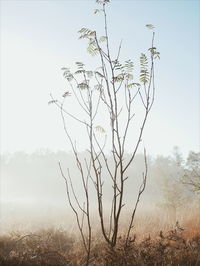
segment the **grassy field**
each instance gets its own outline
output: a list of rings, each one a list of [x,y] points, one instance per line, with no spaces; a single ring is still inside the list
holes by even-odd
[[[196,266],[200,265],[200,218],[197,212],[193,212],[193,216],[187,216],[187,219],[182,219],[180,225],[184,230],[175,229],[170,223],[164,223],[162,217],[142,217],[137,219],[133,231],[132,237],[129,245],[125,247],[123,233],[119,237],[117,246],[111,249],[103,240],[98,232],[93,234],[91,256],[89,265],[105,266],[124,265],[134,265],[138,266],[143,265],[155,266],[170,265],[176,266],[185,265]],[[70,233],[66,230],[52,228],[48,229],[41,229],[34,232],[10,232],[0,236],[0,265],[10,266],[19,265],[61,266],[62,265],[85,265],[85,254],[81,242],[77,233]]]

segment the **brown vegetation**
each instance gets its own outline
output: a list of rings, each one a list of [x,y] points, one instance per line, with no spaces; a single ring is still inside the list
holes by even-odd
[[[92,241],[91,255],[89,265],[109,266],[120,265],[155,265],[159,266],[164,265],[187,265],[196,266],[200,265],[200,242],[199,219],[193,219],[189,220],[183,224],[183,228],[178,224],[168,231],[164,232],[159,230],[159,226],[154,232],[147,233],[147,231],[137,233],[131,237],[128,245],[125,245],[126,239],[121,236],[119,238],[116,247],[112,248],[101,239],[98,239],[98,232]],[[35,233],[21,235],[18,233],[12,233],[0,237],[0,265],[10,266],[19,265],[39,265],[43,266],[80,265],[85,265],[86,258],[84,250],[81,246],[80,242],[76,235],[69,235],[67,232],[60,229],[47,229],[39,230]]]

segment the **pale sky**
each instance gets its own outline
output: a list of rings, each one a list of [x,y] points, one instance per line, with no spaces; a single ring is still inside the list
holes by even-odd
[[[103,23],[101,15],[94,15],[92,11],[98,7],[93,0],[83,1],[50,1],[10,0],[1,2],[1,115],[0,119],[1,127],[1,152],[14,152],[20,150],[30,152],[40,149],[47,148],[53,150],[70,150],[70,146],[66,141],[59,113],[54,106],[48,106],[49,94],[60,95],[66,90],[66,82],[62,76],[61,67],[66,66],[70,67],[74,62],[81,61],[92,67],[93,59],[86,53],[86,43],[78,39],[77,31],[83,27],[94,29],[98,32],[103,32]],[[200,55],[199,51],[200,43],[200,1],[133,1],[127,1],[113,0],[108,7],[108,25],[113,51],[117,49],[116,45],[123,39],[122,54],[122,59],[132,59],[137,66],[140,52],[146,52],[150,45],[151,39],[151,33],[145,28],[145,24],[153,24],[156,28],[156,46],[161,54],[161,60],[156,63],[156,100],[148,122],[143,140],[149,154],[155,155],[160,154],[169,155],[175,145],[179,147],[185,156],[190,150],[198,151],[200,136],[200,95],[199,91],[200,85],[199,75],[200,69]],[[85,148],[83,143],[80,149]]]

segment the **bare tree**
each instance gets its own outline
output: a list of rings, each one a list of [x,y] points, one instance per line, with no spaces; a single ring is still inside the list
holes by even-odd
[[[200,193],[200,152],[196,153],[191,151],[188,156],[185,169],[184,174],[181,180],[183,184],[185,184],[191,187],[193,191],[197,193],[197,194]]]
[[[168,217],[169,221],[174,225],[179,217],[180,212],[181,208],[187,204],[187,202],[191,202],[191,194],[183,184],[181,181],[185,171],[184,167],[185,167],[184,161],[178,147],[175,146],[173,149],[173,155],[169,157],[158,156],[155,162],[154,176],[157,176],[157,181],[156,183],[159,193],[161,193],[161,197],[159,205],[166,210],[165,213]]]
[[[68,198],[70,205],[76,215],[78,225],[89,261],[91,242],[90,201],[90,192],[89,183],[93,184],[95,188],[97,199],[98,212],[100,220],[102,234],[106,242],[112,247],[116,245],[119,232],[120,219],[122,210],[125,205],[124,199],[125,193],[126,181],[129,177],[127,171],[133,162],[139,146],[142,140],[143,133],[148,116],[154,102],[155,89],[154,74],[154,62],[155,58],[159,58],[159,53],[154,45],[154,39],[155,35],[153,25],[149,24],[145,26],[152,31],[152,39],[151,46],[148,50],[149,56],[142,53],[140,57],[140,73],[137,81],[134,75],[134,65],[131,59],[121,63],[120,56],[122,41],[116,50],[116,56],[112,56],[113,51],[110,47],[110,37],[108,33],[108,29],[106,7],[108,0],[97,0],[96,2],[101,5],[101,9],[96,9],[94,13],[102,13],[104,21],[104,36],[99,36],[95,30],[83,28],[79,31],[80,39],[84,39],[88,40],[88,52],[93,56],[97,56],[100,61],[100,66],[94,70],[88,70],[82,62],[76,62],[77,69],[74,73],[68,68],[63,68],[63,73],[68,82],[69,90],[64,93],[62,101],[57,100],[51,95],[52,100],[48,103],[54,103],[60,109],[65,132],[72,148],[82,181],[86,201],[85,208],[81,206],[71,181],[69,170],[67,175],[64,174],[60,164],[60,168],[63,178],[65,179]],[[70,119],[82,126],[82,130],[85,130],[88,138],[88,157],[82,160],[78,154],[76,142],[70,133],[70,128],[65,119]],[[130,220],[126,237],[126,244],[128,244],[135,215],[140,198],[145,189],[147,177],[147,163],[146,152],[144,148],[144,172],[142,176],[142,182],[133,208],[130,213]],[[112,197],[108,218],[105,214],[104,195],[104,187],[108,179],[110,180]],[[65,104],[69,96],[73,98],[78,104],[79,108],[82,110],[81,115],[72,113]],[[88,229],[87,238],[84,234],[80,216],[79,216],[74,204],[82,212],[82,217],[86,216]],[[134,130],[132,122],[136,118],[140,118],[139,132],[134,140],[131,134]],[[125,153],[128,146],[131,151],[131,155],[127,157]],[[103,115],[103,124],[97,123],[102,120]],[[139,116],[135,115],[138,109]],[[72,204],[71,197],[75,198]]]

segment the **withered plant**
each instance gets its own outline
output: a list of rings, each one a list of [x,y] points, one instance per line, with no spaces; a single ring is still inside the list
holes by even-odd
[[[145,26],[152,31],[152,39],[151,46],[148,50],[148,55],[142,53],[140,57],[140,72],[137,79],[135,73],[134,65],[132,60],[128,60],[124,62],[120,61],[120,56],[122,45],[122,41],[116,51],[116,56],[113,56],[113,47],[110,46],[110,37],[108,33],[106,6],[110,0],[97,0],[96,2],[102,7],[95,10],[95,14],[99,13],[103,15],[105,36],[99,36],[96,31],[87,28],[83,28],[79,31],[80,39],[84,39],[88,40],[88,52],[93,56],[97,56],[100,62],[99,66],[92,70],[88,70],[82,62],[76,62],[76,71],[72,71],[67,67],[62,68],[63,74],[67,81],[69,89],[63,95],[63,100],[57,100],[51,95],[52,100],[48,103],[54,103],[60,110],[65,132],[70,143],[81,178],[85,199],[82,204],[79,196],[76,192],[75,185],[72,180],[69,167],[66,174],[59,162],[60,170],[66,184],[66,190],[70,206],[75,214],[84,247],[87,254],[86,264],[89,264],[91,248],[92,233],[90,208],[91,200],[92,186],[94,186],[96,192],[98,215],[100,220],[101,230],[104,239],[112,248],[116,245],[119,234],[120,218],[122,210],[125,205],[125,194],[126,180],[134,177],[128,176],[127,171],[133,162],[141,142],[143,133],[149,113],[152,108],[154,101],[155,90],[154,75],[154,60],[159,57],[159,53],[154,45],[154,26],[150,24]],[[145,190],[148,170],[146,151],[144,147],[144,170],[136,201],[132,203],[128,227],[125,238],[126,245],[129,243],[130,235],[139,201],[142,194]],[[83,141],[84,130],[86,132],[88,141],[87,156],[83,159],[78,152],[77,148],[77,144]],[[104,190],[106,186],[110,186],[111,200],[110,208],[108,218],[105,213],[105,209],[104,194]],[[80,138],[79,142],[73,138],[70,128],[71,121],[75,121],[73,125],[80,124],[81,127],[76,126],[80,133]],[[78,113],[73,113],[68,107],[69,97],[73,98],[74,104],[78,104]],[[140,122],[140,127],[132,125],[132,121],[139,118]],[[132,133],[138,130],[137,136],[133,138]],[[129,156],[126,153],[128,146]],[[139,112],[138,116],[135,114]]]

